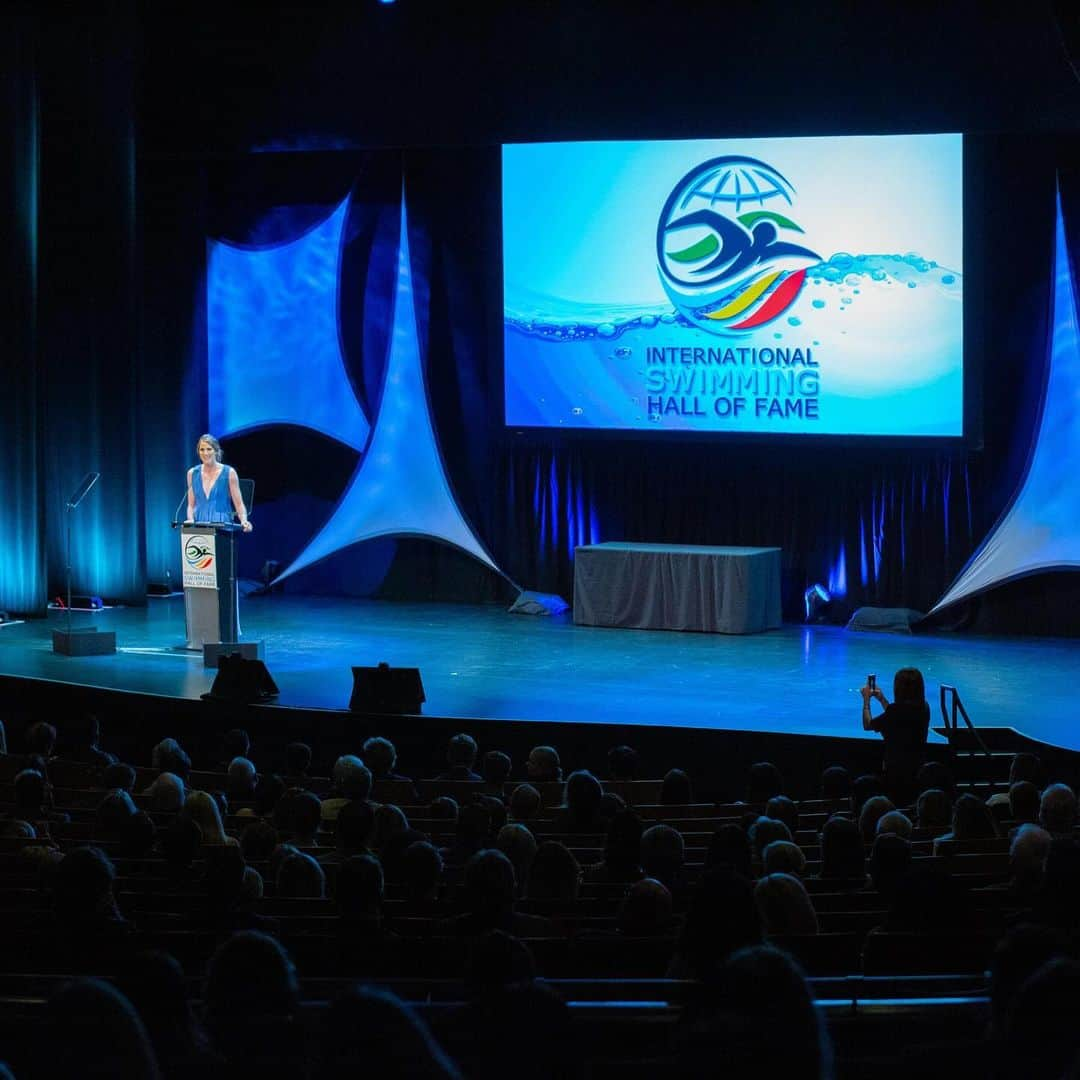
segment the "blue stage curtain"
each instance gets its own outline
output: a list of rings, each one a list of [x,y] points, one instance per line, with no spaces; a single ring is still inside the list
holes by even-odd
[[[44,481],[40,435],[41,392],[36,360],[37,338],[36,298],[37,278],[37,158],[39,142],[35,76],[35,23],[28,15],[9,12],[0,17],[0,197],[0,215],[11,228],[0,250],[0,308],[6,336],[3,387],[0,391],[0,430],[3,434],[5,470],[4,494],[0,501],[0,536],[4,537],[0,566],[0,610],[36,615],[45,608],[44,522],[42,513]]]

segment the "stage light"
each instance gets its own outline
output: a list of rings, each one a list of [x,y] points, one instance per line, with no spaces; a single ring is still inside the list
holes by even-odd
[[[831,602],[832,598],[827,589],[819,583],[815,583],[805,590],[804,597],[804,602],[807,622],[822,621],[825,616],[825,610]]]

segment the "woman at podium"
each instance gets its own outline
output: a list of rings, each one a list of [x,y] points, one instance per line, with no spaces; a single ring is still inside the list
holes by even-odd
[[[187,513],[185,523],[232,523],[234,510],[245,533],[253,530],[241,494],[236,470],[222,463],[222,450],[219,442],[213,435],[205,434],[198,439],[197,450],[200,464],[187,471]]]

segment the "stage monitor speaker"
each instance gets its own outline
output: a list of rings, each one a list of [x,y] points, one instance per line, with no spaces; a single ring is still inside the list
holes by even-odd
[[[417,714],[421,712],[422,704],[426,699],[418,668],[394,668],[384,662],[375,667],[352,667],[354,684],[349,706],[351,712],[366,713]]]
[[[253,703],[267,700],[278,695],[279,691],[263,660],[249,659],[239,654],[221,655],[218,660],[218,672],[210,691],[202,695],[205,700],[235,703]]]

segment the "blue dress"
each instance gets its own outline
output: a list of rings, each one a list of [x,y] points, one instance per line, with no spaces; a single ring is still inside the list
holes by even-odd
[[[231,466],[223,465],[216,480],[210,490],[209,496],[204,495],[202,479],[202,466],[195,466],[191,473],[191,485],[195,498],[194,521],[198,523],[232,523],[234,519],[234,509],[230,493],[230,480]]]

